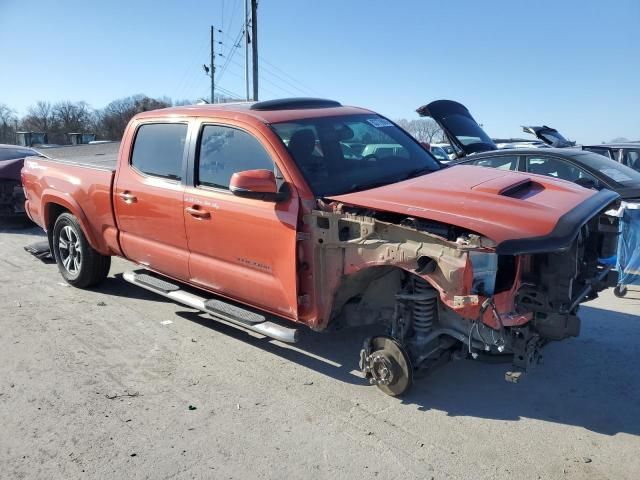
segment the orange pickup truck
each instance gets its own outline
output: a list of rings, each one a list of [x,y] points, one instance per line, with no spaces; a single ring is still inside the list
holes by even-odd
[[[454,355],[510,355],[521,370],[536,363],[543,344],[579,334],[578,305],[616,281],[597,260],[612,255],[605,248],[616,233],[604,211],[618,197],[614,192],[588,190],[574,184],[546,177],[474,166],[444,167],[395,123],[371,111],[320,99],[284,99],[265,102],[178,107],[142,113],[131,119],[116,156],[70,160],[28,157],[22,172],[28,216],[45,230],[60,272],[68,283],[79,288],[94,287],[108,275],[111,255],[121,256],[142,267],[123,275],[127,281],[212,315],[217,319],[287,342],[294,342],[300,325],[319,331],[334,326],[385,326],[388,334],[367,338],[360,354],[360,368],[367,379],[389,395],[402,395],[411,385],[414,368],[431,369]]]

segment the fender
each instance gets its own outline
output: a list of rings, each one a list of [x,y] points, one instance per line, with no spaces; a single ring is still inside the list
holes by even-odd
[[[50,205],[55,204],[62,206],[77,218],[83,232],[90,246],[102,254],[109,255],[109,249],[103,239],[100,239],[95,236],[88,219],[86,215],[78,203],[70,194],[50,189],[45,189],[42,194],[41,199],[41,209],[43,221],[45,227],[49,225]]]

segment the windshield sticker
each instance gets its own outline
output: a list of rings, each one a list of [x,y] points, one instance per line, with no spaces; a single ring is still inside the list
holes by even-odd
[[[603,168],[599,171],[609,177],[615,181],[620,182],[629,181],[633,178],[622,172],[613,168]]]
[[[394,125],[389,121],[385,119],[381,118],[372,118],[367,120],[368,123],[377,128],[388,127],[393,127]]]

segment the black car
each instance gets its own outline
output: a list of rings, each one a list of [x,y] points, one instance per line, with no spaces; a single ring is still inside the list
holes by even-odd
[[[465,153],[466,157],[460,160],[455,164],[466,164],[545,175],[574,182],[586,188],[609,189],[619,194],[623,200],[640,200],[640,172],[598,154],[576,148],[559,148],[499,149],[473,118],[466,107],[456,102],[445,100],[439,100],[419,108],[418,113],[422,116],[431,116],[441,127],[452,143]],[[542,127],[549,131],[558,132],[548,127]]]
[[[586,145],[582,147],[585,150],[600,154],[640,172],[640,143],[636,142],[629,142],[625,143],[614,143],[594,145]]]
[[[0,145],[0,219],[4,218],[21,217],[25,216],[24,209],[25,198],[22,189],[20,174],[25,157],[39,154],[34,150],[29,148],[13,145]]]

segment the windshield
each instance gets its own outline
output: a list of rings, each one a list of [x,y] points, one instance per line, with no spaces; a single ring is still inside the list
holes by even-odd
[[[440,169],[438,162],[408,134],[388,120],[376,115],[368,114],[307,119],[271,124],[273,129],[287,147],[315,195],[319,197],[338,195],[393,183]]]
[[[626,186],[636,186],[640,185],[640,172],[619,163],[601,155],[592,153],[585,153],[577,156],[581,162],[617,183]]]
[[[35,151],[16,148],[0,148],[0,161],[16,159],[25,158],[26,156],[37,155]]]

